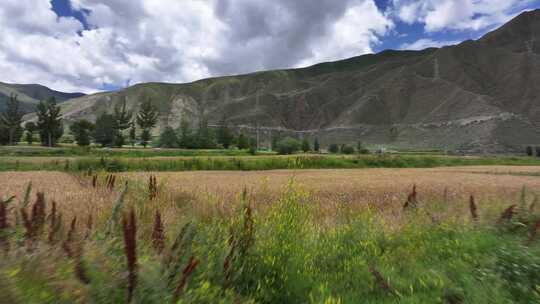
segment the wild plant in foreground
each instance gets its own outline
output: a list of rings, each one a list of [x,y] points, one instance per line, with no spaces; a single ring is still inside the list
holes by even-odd
[[[188,221],[182,228],[171,248],[167,256],[164,260],[164,269],[166,269],[167,283],[169,287],[173,286],[176,277],[181,268],[182,263],[183,259],[191,254],[193,244],[193,240],[195,236],[195,230],[192,223]]]
[[[478,220],[478,215],[477,206],[475,202],[475,199],[473,195],[471,195],[469,201],[469,208],[471,216],[474,222],[477,222]]]
[[[117,177],[113,174],[109,175],[107,175],[106,180],[106,187],[109,191],[113,191],[115,186],[116,178]]]
[[[173,302],[177,302],[179,297],[182,295],[185,285],[186,285],[189,278],[197,266],[199,262],[192,256],[191,256],[186,266],[182,272],[182,275],[176,287],[173,298]]]
[[[128,217],[124,213],[122,224],[123,229],[124,247],[124,253],[126,257],[127,262],[128,278],[128,286],[126,298],[126,303],[131,303],[132,297],[137,284],[137,265],[136,240],[137,226],[136,221],[135,212],[132,208]]]
[[[230,229],[230,234],[228,242],[230,247],[227,255],[224,260],[223,266],[224,282],[224,288],[226,288],[232,283],[234,271],[243,268],[249,249],[253,245],[254,222],[252,209],[250,205],[246,204],[243,209],[241,218],[243,222],[240,231],[236,233],[232,225]],[[243,200],[245,201],[245,196],[243,196]]]
[[[157,186],[157,179],[155,176],[151,175],[150,174],[148,187],[149,191],[149,200],[151,201],[157,198],[158,191]]]
[[[97,184],[98,178],[97,174],[95,175],[93,175],[92,178],[92,188],[97,188]]]
[[[165,241],[164,228],[163,223],[161,218],[161,214],[159,210],[156,210],[155,214],[154,219],[153,229],[151,237],[152,237],[152,245],[157,254],[159,255],[163,252],[165,245]]]
[[[93,225],[93,216],[94,215],[90,214],[89,215],[86,222],[86,228],[85,239],[89,239],[92,233]]]
[[[0,247],[3,247],[5,252],[9,252],[9,246],[7,234],[7,229],[9,228],[8,219],[7,221],[8,213],[8,204],[15,198],[13,197],[10,198],[6,200],[0,200]]]
[[[373,277],[375,281],[375,282],[379,287],[382,290],[390,294],[394,295],[395,291],[388,283],[383,277],[379,271],[372,265],[369,266],[369,271]]]
[[[70,226],[70,228],[67,234],[66,238],[62,244],[62,248],[68,257],[69,258],[73,258],[74,256],[74,251],[72,247],[75,240],[76,235],[76,231],[77,217],[75,216],[72,220]]]
[[[124,204],[124,200],[128,189],[128,183],[127,180],[123,189],[120,193],[117,198],[113,204],[111,212],[111,215],[107,223],[107,234],[111,234],[115,230],[118,220],[120,214],[122,210]]]
[[[504,210],[499,219],[499,223],[511,221],[515,213],[515,211],[516,205],[511,205],[506,209]]]
[[[57,237],[60,232],[62,225],[62,216],[57,210],[57,204],[54,200],[52,203],[52,207],[51,212],[49,216],[49,230],[47,240],[50,245],[54,245],[57,241],[58,237]]]
[[[536,207],[538,204],[538,194],[537,196],[535,193],[534,198],[532,202],[529,207],[529,212],[531,215],[535,213]]]
[[[31,249],[32,246],[41,232],[45,222],[46,214],[45,207],[46,209],[44,193],[38,191],[36,200],[32,208],[30,216],[24,207],[20,209],[24,227],[26,231],[25,236],[27,243],[28,249]]]
[[[526,245],[528,246],[532,245],[533,242],[537,236],[539,232],[540,228],[540,219],[537,219],[531,227]]]
[[[408,196],[407,201],[404,203],[403,208],[404,210],[408,208],[416,208],[418,204],[417,196],[416,185],[413,185],[413,187],[412,191]]]

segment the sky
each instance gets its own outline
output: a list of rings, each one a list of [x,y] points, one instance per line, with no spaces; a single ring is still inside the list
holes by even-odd
[[[183,83],[209,77],[248,73],[262,70],[303,67],[321,62],[338,60],[388,49],[405,49],[414,50],[455,44],[468,39],[476,39],[506,22],[523,11],[540,8],[540,0],[101,0],[0,0],[0,82],[41,84],[60,91],[89,93],[107,90],[115,90],[143,82],[162,82]]]

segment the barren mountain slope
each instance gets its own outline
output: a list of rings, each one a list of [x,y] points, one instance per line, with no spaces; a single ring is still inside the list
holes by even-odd
[[[540,140],[540,93],[537,85],[540,81],[540,9],[522,14],[499,29],[486,35],[477,41],[466,41],[458,45],[421,51],[388,51],[300,69],[270,71],[244,75],[207,79],[187,84],[150,83],[137,85],[118,92],[94,94],[71,100],[63,105],[64,116],[68,121],[83,118],[93,119],[125,99],[130,107],[135,110],[143,100],[150,98],[160,110],[160,128],[167,124],[177,128],[182,115],[188,116],[194,125],[202,117],[207,117],[211,125],[218,125],[224,116],[239,129],[253,133],[258,126],[264,142],[268,142],[276,132],[319,137],[323,144],[361,142],[403,148],[430,148],[487,151],[521,150],[524,145],[535,144]]]

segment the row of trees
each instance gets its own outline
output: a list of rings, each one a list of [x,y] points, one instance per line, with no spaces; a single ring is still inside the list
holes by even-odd
[[[536,147],[528,146],[526,148],[526,154],[529,156],[533,156],[540,157],[540,147]]]
[[[276,151],[280,154],[293,154],[300,151],[305,152],[303,153],[313,152],[320,153],[320,144],[318,138],[315,138],[312,146],[308,138],[305,138],[301,141],[297,139],[290,137],[281,138],[275,137],[272,142],[272,149]],[[368,154],[370,151],[363,146],[362,142],[358,142],[356,149],[354,147],[343,144],[341,145],[336,144],[332,144],[328,146],[328,152],[333,153],[353,154],[356,152],[360,154]]]
[[[13,145],[18,143],[26,130],[26,139],[29,143],[33,143],[33,137],[35,132],[39,133],[41,144],[50,147],[54,146],[63,133],[63,127],[60,112],[60,108],[57,104],[55,98],[53,97],[41,102],[36,106],[37,122],[29,122],[25,124],[24,129],[21,125],[22,123],[23,113],[20,107],[20,102],[15,94],[11,94],[5,109],[0,115],[0,144],[5,145]]]
[[[176,130],[170,127],[166,127],[160,134],[158,145],[165,148],[205,149],[212,149],[220,147],[227,149],[233,146],[243,149],[256,150],[257,143],[255,139],[247,136],[242,133],[236,136],[230,128],[225,120],[223,121],[218,129],[210,129],[206,120],[201,120],[197,128],[193,128],[187,117],[182,117],[179,128]]]
[[[103,146],[120,147],[128,143],[134,145],[138,140],[145,148],[151,140],[151,130],[156,126],[158,118],[158,109],[148,100],[142,103],[137,114],[127,110],[126,100],[115,107],[112,114],[104,113],[97,117],[95,124],[87,120],[82,119],[70,124],[70,132],[79,146],[88,146],[92,141]],[[26,132],[25,140],[32,145],[34,133],[38,133],[42,145],[54,147],[64,132],[60,109],[54,97],[41,102],[36,106],[37,122],[28,122],[21,128],[23,113],[20,109],[20,103],[16,95],[11,95],[5,109],[0,115],[0,144],[8,144],[12,145],[18,143],[25,130]],[[167,148],[210,149],[221,147],[227,149],[233,146],[243,149],[248,149],[254,152],[257,148],[257,141],[253,138],[240,133],[237,137],[229,126],[226,117],[223,118],[218,129],[209,129],[208,122],[205,118],[200,120],[197,128],[193,128],[189,120],[185,116],[181,118],[180,127],[176,130],[167,126],[160,134],[158,146]],[[281,154],[292,154],[299,151],[308,152],[320,152],[320,145],[317,137],[312,144],[306,137],[301,141],[291,137],[284,137],[274,136],[272,140],[272,150],[276,151]],[[350,146],[333,144],[328,147],[328,152],[350,154],[355,153],[355,149]],[[357,153],[369,153],[359,141],[356,149]]]
[[[151,131],[157,123],[158,113],[156,107],[152,105],[151,101],[147,100],[141,104],[139,112],[135,115],[130,111],[127,110],[126,100],[115,107],[112,114],[104,113],[97,117],[95,124],[83,119],[75,122],[70,126],[70,131],[73,135],[75,140],[79,146],[85,146],[89,145],[92,139],[98,144],[104,146],[121,147],[126,144],[126,131],[130,145],[134,145],[139,138],[142,145],[146,147],[151,139]],[[141,129],[141,133],[138,138],[136,125]]]

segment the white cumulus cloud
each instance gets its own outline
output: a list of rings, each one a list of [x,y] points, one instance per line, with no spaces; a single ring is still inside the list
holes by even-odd
[[[446,30],[479,30],[502,24],[510,19],[518,12],[533,1],[527,0],[393,0],[391,10],[397,18],[406,23],[410,24],[418,22],[423,23],[426,31],[431,32]]]
[[[265,69],[281,68],[305,65],[324,60],[334,60],[366,53],[392,28],[392,20],[375,6],[374,0],[322,0],[318,1],[304,0],[182,0],[71,0],[72,9],[86,12],[87,29],[74,17],[57,17],[49,0],[2,0],[0,11],[0,81],[18,83],[40,83],[58,90],[91,92],[99,90],[104,84],[118,86],[152,81],[169,82],[187,82],[205,77],[250,72]]]

